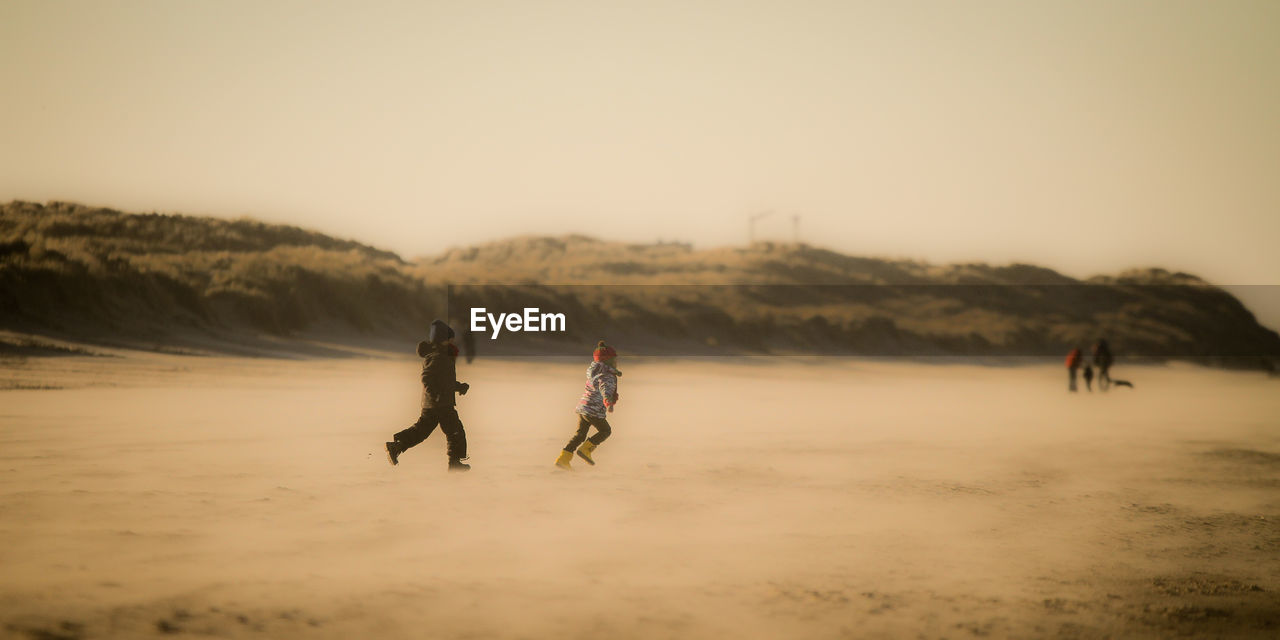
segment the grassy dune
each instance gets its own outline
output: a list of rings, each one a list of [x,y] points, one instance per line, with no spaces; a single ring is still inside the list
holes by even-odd
[[[376,336],[412,336],[438,312],[440,299],[395,254],[293,227],[182,216],[134,215],[61,203],[46,205],[15,202],[4,206],[0,221],[0,325],[8,329],[95,342],[121,342],[131,346],[252,343],[255,336],[289,337],[308,332],[325,332],[349,339]]]
[[[290,226],[171,215],[138,215],[71,204],[12,202],[0,208],[0,329],[85,342],[116,343],[159,349],[195,345],[217,350],[298,344],[321,338],[330,344],[400,343],[418,338],[433,317],[447,315],[446,285],[453,284],[459,300],[480,299],[514,308],[529,301],[572,313],[577,321],[564,340],[578,343],[604,334],[625,339],[633,352],[788,353],[913,356],[1060,356],[1068,347],[1108,335],[1119,354],[1157,359],[1178,358],[1253,368],[1272,368],[1280,355],[1280,336],[1262,326],[1234,296],[1191,275],[1155,269],[1078,280],[1033,265],[934,264],[849,256],[811,246],[769,244],[700,250],[681,244],[635,245],[608,243],[582,236],[513,238],[408,262],[393,253]],[[494,284],[529,284],[537,287],[498,287]]]

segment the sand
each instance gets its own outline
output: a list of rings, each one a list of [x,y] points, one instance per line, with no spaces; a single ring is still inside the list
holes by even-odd
[[[0,378],[0,635],[41,639],[191,635],[286,638],[869,638],[1273,636],[1280,631],[1280,382],[1262,376],[1181,366],[1118,368],[1137,388],[1069,396],[1058,364],[1003,367],[823,359],[625,360],[614,437],[597,450],[598,466],[558,473],[551,463],[571,433],[585,362],[480,361],[460,370],[473,389],[459,404],[471,443],[473,472],[448,475],[442,433],[388,465],[381,442],[417,418],[417,361],[410,359],[266,360],[117,353],[115,357],[78,356],[4,361]]]

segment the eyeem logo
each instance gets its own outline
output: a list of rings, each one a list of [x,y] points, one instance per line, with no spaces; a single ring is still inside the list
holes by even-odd
[[[491,340],[496,339],[503,328],[512,332],[564,332],[566,328],[566,316],[562,313],[541,313],[538,307],[526,307],[522,313],[487,313],[486,308],[480,307],[471,308],[471,323],[470,327],[472,332],[487,332],[486,318],[492,330]]]

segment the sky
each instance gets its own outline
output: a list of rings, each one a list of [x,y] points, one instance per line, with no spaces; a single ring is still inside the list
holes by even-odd
[[[759,238],[789,240],[797,214],[801,240],[847,253],[934,261],[1031,262],[1079,277],[1150,265],[1191,272],[1219,284],[1280,286],[1280,2],[1147,0],[779,1],[253,2],[4,0],[0,5],[0,200],[67,200],[125,210],[253,218],[299,225],[415,256],[518,234],[583,233],[617,241],[682,240],[703,247],[746,243],[750,214],[773,209],[758,225]]]

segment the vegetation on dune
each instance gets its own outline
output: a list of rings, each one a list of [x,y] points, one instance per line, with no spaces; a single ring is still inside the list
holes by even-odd
[[[1280,336],[1258,324],[1251,313],[1231,295],[1190,275],[1153,269],[1079,281],[1035,265],[947,265],[849,256],[811,246],[762,243],[747,247],[700,250],[678,243],[642,245],[603,242],[586,236],[521,237],[455,250],[409,264],[390,252],[288,226],[171,215],[135,215],[71,204],[14,202],[0,207],[0,328],[88,341],[177,344],[194,336],[233,341],[249,332],[281,337],[325,334],[337,341],[377,337],[416,341],[432,318],[446,313],[445,285],[453,283],[455,295],[505,309],[533,306],[569,313],[578,327],[607,328],[610,335],[626,338],[634,351],[659,348],[743,352],[838,353],[882,355],[1057,355],[1073,344],[1085,346],[1105,334],[1119,352],[1162,358],[1181,357],[1248,366],[1269,366],[1280,354]],[[597,339],[571,329],[568,340]]]
[[[448,252],[419,262],[418,275],[447,274],[454,283],[469,283],[477,289],[475,297],[511,296],[505,307],[518,305],[533,294],[484,286],[496,282],[525,282],[555,285],[537,295],[545,299],[553,291],[580,315],[637,340],[673,340],[765,352],[836,353],[874,355],[1060,355],[1075,344],[1086,347],[1106,335],[1120,352],[1160,358],[1186,357],[1222,364],[1269,367],[1269,359],[1280,356],[1280,336],[1262,326],[1235,297],[1191,275],[1152,268],[1081,281],[1035,265],[933,264],[916,261],[855,257],[805,245],[759,243],[753,246],[696,251],[684,244],[630,245],[571,235],[563,238],[523,237]]]
[[[247,330],[282,337],[310,328],[362,334],[399,334],[411,336],[429,321],[440,304],[440,295],[408,273],[404,263],[396,254],[292,227],[181,216],[133,215],[63,203],[45,205],[17,202],[5,205],[0,220],[0,323],[7,328],[85,338],[164,342],[192,336],[232,337]]]

